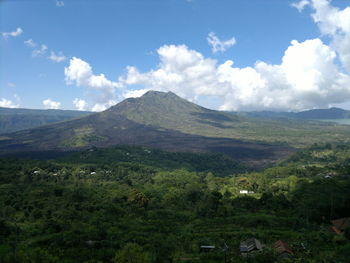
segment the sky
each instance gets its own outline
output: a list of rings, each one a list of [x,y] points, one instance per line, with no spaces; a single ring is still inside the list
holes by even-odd
[[[267,110],[280,111],[296,111],[337,106],[350,110],[350,0],[160,0],[0,0],[0,107],[50,109],[67,109],[101,111],[127,98],[140,96],[149,90],[171,91],[186,99],[212,109],[235,111]]]

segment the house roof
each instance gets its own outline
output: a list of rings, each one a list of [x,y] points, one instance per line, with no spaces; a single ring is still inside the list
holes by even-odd
[[[200,246],[200,248],[205,249],[214,249],[215,247],[216,246],[207,245],[204,245]]]
[[[331,222],[333,225],[332,229],[338,234],[340,234],[337,232],[342,232],[348,227],[350,227],[350,218],[339,218],[341,219],[332,220]]]
[[[243,252],[250,252],[256,249],[259,250],[263,249],[262,248],[261,242],[258,240],[254,238],[251,238],[240,242],[240,251]]]
[[[286,253],[291,254],[293,254],[292,250],[289,245],[285,242],[281,240],[279,240],[275,242],[272,247],[275,249],[278,254]]]

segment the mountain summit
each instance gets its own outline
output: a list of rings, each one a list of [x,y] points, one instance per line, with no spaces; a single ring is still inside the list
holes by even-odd
[[[107,110],[106,113],[114,113],[125,117],[130,120],[147,125],[169,129],[172,129],[187,133],[191,133],[198,134],[190,130],[196,127],[203,129],[205,125],[223,126],[222,122],[226,121],[230,122],[238,120],[235,115],[207,109],[184,99],[171,92],[150,91],[138,98],[129,98]]]
[[[171,92],[149,91],[142,96],[138,98],[129,98],[114,106],[107,110],[108,112],[112,111],[116,111],[120,114],[133,118],[133,115],[137,114],[137,115],[141,114],[143,118],[147,118],[149,113],[153,113],[153,115],[162,114],[181,114],[181,115],[199,111],[207,109],[201,107],[182,98]]]

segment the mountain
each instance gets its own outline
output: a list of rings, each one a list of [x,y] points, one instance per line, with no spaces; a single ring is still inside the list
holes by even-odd
[[[321,120],[336,119],[345,119],[350,118],[350,111],[345,110],[343,109],[332,107],[333,108],[325,109],[317,109],[305,111],[300,112],[296,113],[296,117],[302,119],[317,119]]]
[[[0,134],[13,132],[17,131],[36,127],[52,123],[59,122],[72,119],[77,118],[91,114],[91,112],[83,111],[61,110],[46,110],[11,108],[4,108],[0,107]]]
[[[130,98],[110,108],[107,112],[117,112],[122,115],[133,121],[147,125],[151,125],[157,127],[161,127],[169,129],[173,129],[190,133],[190,129],[196,127],[203,128],[209,125],[220,128],[225,128],[224,122],[228,122],[231,123],[239,120],[237,116],[223,112],[207,109],[198,105],[181,98],[172,92],[163,93],[165,92],[150,91],[140,98]]]
[[[0,154],[19,154],[43,151],[70,151],[90,148],[94,146],[99,147],[108,147],[121,144],[147,146],[175,152],[216,152],[225,154],[239,160],[260,165],[267,162],[279,160],[284,158],[294,151],[293,147],[303,147],[310,144],[337,140],[342,141],[349,140],[350,127],[325,123],[290,120],[263,119],[207,109],[185,100],[173,93],[151,91],[139,98],[129,98],[103,112],[92,114],[81,118],[2,135],[0,139]]]
[[[226,129],[224,123],[234,123],[238,121],[237,117],[231,114],[206,109],[183,99],[172,93],[155,92],[151,91],[140,98],[134,99],[127,99],[103,112],[93,114],[77,119],[7,134],[0,137],[0,155],[12,153],[20,154],[41,151],[69,151],[89,148],[93,146],[100,147],[106,147],[122,144],[148,146],[172,151],[185,152],[219,152],[235,158],[249,162],[262,162],[280,159],[294,151],[289,147],[264,143],[250,142],[217,136],[213,137],[199,134],[184,132],[178,129],[197,130],[213,127],[217,129]]]
[[[286,144],[296,147],[302,147],[315,143],[327,141],[349,141],[349,137],[350,127],[327,123],[323,123],[307,119],[297,118],[262,118],[258,116],[250,116],[246,114],[224,112],[206,109],[183,99],[171,92],[166,93],[151,91],[140,98],[134,99],[128,99],[112,107],[110,111],[118,112],[129,120],[149,126],[178,131],[182,133],[202,136],[214,138],[229,138],[247,141],[263,142],[271,144]]]

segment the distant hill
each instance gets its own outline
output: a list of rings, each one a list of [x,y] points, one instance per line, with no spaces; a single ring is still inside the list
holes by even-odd
[[[52,110],[54,109],[46,110],[31,109],[13,108],[6,108],[0,107],[0,134],[13,132],[17,131],[36,127],[52,123],[59,122],[85,116],[92,113],[85,111],[61,110]]]
[[[350,111],[345,110],[343,109],[332,107],[334,108],[324,109],[317,109],[305,111],[300,112],[296,113],[296,117],[302,119],[318,119],[322,120],[327,119],[345,119],[350,118]]]
[[[275,112],[269,111],[247,112],[246,115],[254,117],[277,118],[287,118],[307,120],[320,120],[343,119],[350,119],[350,111],[349,111],[339,108],[331,107],[333,108],[325,109],[317,109],[309,110],[298,112]]]
[[[158,148],[175,152],[213,152],[222,153],[248,163],[260,165],[285,158],[293,151],[293,147],[303,147],[317,142],[340,141],[349,141],[350,127],[325,123],[285,119],[265,119],[237,114],[210,110],[185,100],[173,93],[151,91],[139,98],[129,98],[103,112],[93,114],[76,119],[7,134],[0,135],[0,154],[18,153],[37,151],[68,151],[86,149],[96,146],[105,148],[115,145],[137,145]]]

